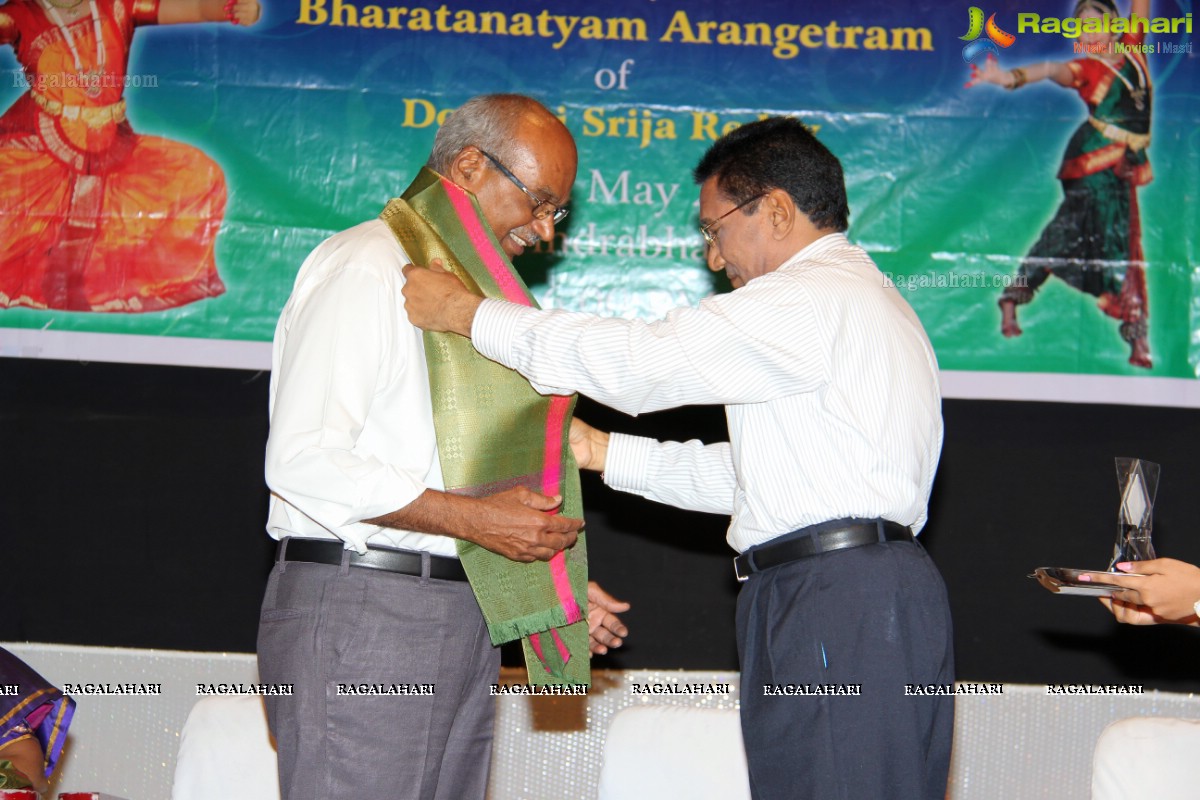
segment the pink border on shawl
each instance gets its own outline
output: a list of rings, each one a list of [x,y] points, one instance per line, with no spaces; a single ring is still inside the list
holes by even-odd
[[[459,186],[443,178],[442,182],[452,206],[477,253],[506,300],[525,306],[531,306],[530,301],[518,283],[510,268],[498,255],[482,226],[467,193]],[[542,493],[551,496],[559,493],[562,471],[560,435],[564,422],[569,399],[560,395],[551,398],[546,427]],[[560,551],[548,562],[556,591],[568,625],[582,620],[582,612],[572,593],[565,561],[565,551]]]
[[[543,480],[543,493],[551,497],[561,491],[562,461],[561,432],[565,423],[566,414],[570,404],[570,397],[557,395],[550,398],[549,411],[547,417],[546,429]],[[566,616],[567,625],[582,620],[582,612],[572,593],[566,566],[565,551],[560,551],[549,561],[556,591]]]
[[[443,178],[442,183],[454,209],[472,244],[488,271],[499,287],[506,300],[525,306],[531,305],[530,300],[522,290],[511,270],[498,256],[486,232],[479,223],[478,217],[467,193],[462,188]]]

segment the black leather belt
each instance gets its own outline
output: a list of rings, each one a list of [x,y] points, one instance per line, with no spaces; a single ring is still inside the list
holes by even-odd
[[[417,552],[375,548],[370,548],[365,556],[350,550],[348,562],[350,566],[417,576],[422,576],[422,554]],[[286,549],[281,542],[280,549],[284,551],[283,560],[290,561],[338,565],[342,563],[344,548],[340,542],[290,538],[286,541]],[[467,575],[459,560],[430,554],[429,577],[433,579],[463,581],[467,580]]]
[[[746,581],[751,574],[796,560],[823,553],[886,541],[912,541],[911,529],[896,522],[884,520],[865,521],[848,521],[843,524],[822,523],[811,528],[786,534],[787,541],[755,547],[734,558],[735,573],[739,582]]]

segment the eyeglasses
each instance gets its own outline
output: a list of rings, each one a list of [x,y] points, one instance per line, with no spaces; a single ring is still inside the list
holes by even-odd
[[[569,214],[569,209],[565,206],[557,206],[550,201],[537,196],[518,178],[494,156],[486,151],[478,150],[491,161],[497,169],[511,181],[535,203],[531,213],[536,220],[543,220],[550,216],[555,224],[560,222]]]
[[[762,193],[751,198],[723,214],[716,219],[704,225],[700,226],[700,231],[704,239],[708,246],[715,246],[717,243],[717,236],[714,227],[724,219],[735,212],[756,201],[766,196],[766,194]]]

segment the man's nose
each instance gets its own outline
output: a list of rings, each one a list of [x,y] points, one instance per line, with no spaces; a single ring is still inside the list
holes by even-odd
[[[708,267],[711,271],[718,272],[723,270],[726,262],[722,257],[718,245],[713,244],[707,246],[706,255],[706,259]]]
[[[548,215],[541,219],[535,219],[531,227],[541,240],[549,242],[553,240],[555,227],[553,219],[553,215]]]

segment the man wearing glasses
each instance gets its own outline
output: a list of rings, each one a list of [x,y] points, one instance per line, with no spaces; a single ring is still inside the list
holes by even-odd
[[[572,433],[582,467],[601,470],[608,485],[683,508],[730,515],[737,579],[743,582],[737,609],[742,728],[755,798],[944,798],[952,737],[953,696],[910,696],[910,686],[947,688],[953,682],[950,618],[943,580],[914,537],[926,523],[928,499],[943,439],[936,357],[917,317],[863,250],[846,240],[848,209],[841,164],[798,120],[776,117],[744,126],[716,141],[695,170],[708,266],[727,275],[734,288],[650,324],[562,311],[538,311],[473,296],[443,271],[406,267],[408,317],[422,328],[470,335],[477,351],[522,372],[542,391],[578,390],[631,415],[689,404],[725,404],[731,441],[714,444],[664,442],[590,429],[577,420]]]
[[[258,642],[260,676],[264,683],[293,685],[293,695],[267,698],[268,718],[276,740],[284,800],[459,800],[484,797],[489,765],[499,656],[476,598],[477,574],[469,584],[456,539],[500,555],[501,569],[567,559],[581,525],[579,514],[546,514],[578,499],[570,484],[473,485],[469,494],[445,475],[447,464],[513,458],[515,428],[495,386],[463,388],[431,376],[422,333],[405,318],[401,268],[418,253],[452,245],[454,258],[484,260],[500,274],[512,274],[508,259],[553,236],[576,176],[576,149],[570,133],[546,108],[530,99],[510,94],[472,98],[439,129],[426,169],[379,218],[334,235],[317,247],[303,265],[278,324],[274,344],[266,478],[272,492],[268,532],[281,543],[263,603]],[[628,608],[580,579],[562,600],[577,616],[549,624],[570,643],[583,644],[554,668],[587,668],[589,630],[594,653],[619,644],[626,631],[612,612]],[[446,427],[434,420],[456,402],[473,404],[494,426]],[[503,369],[539,402],[527,383]],[[474,446],[480,459],[463,457]]]

